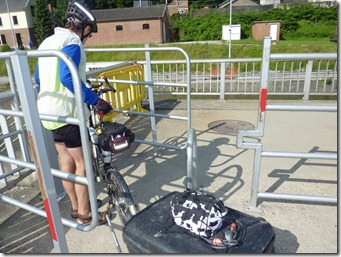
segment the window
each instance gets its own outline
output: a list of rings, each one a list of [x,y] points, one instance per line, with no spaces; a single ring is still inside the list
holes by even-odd
[[[178,6],[182,6],[183,4],[183,2],[178,2]]]
[[[2,24],[2,20],[0,16],[0,26],[4,25]]]
[[[34,13],[35,15],[34,9],[35,11],[34,6],[30,6],[30,9],[32,17],[35,17]]]
[[[117,25],[116,27],[116,31],[120,31],[123,30],[123,26],[121,25]]]
[[[1,44],[4,44],[2,45],[7,44],[6,38],[4,34],[3,34],[0,36],[1,40]]]
[[[148,29],[150,28],[149,24],[143,24],[143,30]]]
[[[17,16],[13,16],[13,21],[14,25],[18,25],[18,20]]]

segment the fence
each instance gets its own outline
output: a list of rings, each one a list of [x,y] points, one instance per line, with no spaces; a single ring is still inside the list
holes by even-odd
[[[273,54],[269,67],[268,86],[268,95],[297,96],[302,96],[303,100],[309,100],[309,96],[337,96],[337,53],[308,53],[306,54]],[[215,59],[191,60],[191,95],[208,96],[218,96],[221,101],[228,95],[259,95],[262,58],[233,58],[231,59]],[[187,87],[171,87],[170,84],[175,83],[182,83],[186,84],[187,72],[185,62],[178,60],[155,60],[151,62],[152,66],[152,77],[154,82],[160,84],[154,87],[154,94],[187,95]],[[95,63],[89,62],[87,67],[103,67],[112,64],[111,62]],[[144,61],[137,61],[137,63],[145,65]]]
[[[5,181],[5,187],[1,189],[0,200],[47,218],[52,239],[56,252],[67,252],[67,246],[62,224],[83,231],[90,231],[97,225],[98,215],[98,209],[96,199],[88,135],[87,120],[82,99],[81,86],[77,68],[73,62],[64,53],[54,50],[47,51],[16,51],[0,55],[0,59],[5,59],[10,83],[10,90],[0,93],[0,110],[1,134],[0,140],[4,140],[5,150],[0,153],[1,166],[0,181]],[[28,57],[56,57],[61,59],[68,65],[74,82],[75,98],[78,111],[77,118],[53,115],[39,114],[36,101],[36,94],[31,78],[28,62]],[[120,82],[124,84],[149,85],[148,91],[150,99],[151,112],[148,113],[128,110],[122,112],[151,116],[153,142],[135,139],[136,142],[146,143],[151,145],[169,147],[176,149],[187,149],[188,157],[187,174],[189,179],[186,187],[193,188],[196,184],[196,166],[194,158],[196,154],[196,144],[195,131],[191,128],[190,111],[190,90],[188,90],[188,110],[187,117],[158,114],[153,111],[153,95],[150,66],[146,73],[146,81],[137,81],[125,80]],[[40,120],[58,121],[79,126],[81,136],[86,172],[86,177],[79,176],[53,168],[51,157],[49,153],[45,135]],[[63,179],[67,179],[87,186],[93,219],[88,226],[81,225],[76,222],[61,217],[57,201],[57,196],[53,180],[53,176]],[[36,171],[39,182],[44,205],[44,211],[38,208],[2,194],[6,190],[15,185],[18,180],[13,181],[10,185],[6,179],[19,173],[24,169],[29,170],[28,174]],[[184,145],[170,145],[158,143],[156,139],[155,118],[157,117],[183,120],[187,121],[188,133],[188,142]],[[187,53],[178,48],[150,48],[146,49],[130,49],[126,51],[146,51],[146,59],[150,64],[149,51],[179,51],[183,53],[188,67],[190,62]],[[17,137],[22,147],[18,150],[12,145]],[[101,68],[88,73],[94,75],[104,73]],[[18,123],[14,125],[6,119],[14,119]],[[9,164],[9,170],[2,169],[3,164]],[[17,157],[16,152],[22,153],[24,157]],[[99,78],[91,78],[100,82],[104,81]],[[139,96],[134,91],[133,96]],[[19,180],[25,177],[20,175]],[[115,110],[121,113],[122,110]],[[9,106],[4,106],[7,102]],[[31,146],[29,151],[28,146]]]
[[[146,61],[136,62],[145,66],[145,81],[117,81],[113,79],[108,80],[112,83],[142,84],[147,86],[151,109],[151,113],[137,112],[129,110],[116,110],[119,112],[151,116],[151,122],[153,142],[138,140],[135,141],[150,144],[156,147],[161,146],[172,147],[176,149],[185,149],[183,145],[177,146],[161,144],[156,141],[155,117],[166,118],[174,118],[187,121],[188,128],[187,155],[187,174],[189,178],[187,186],[196,188],[196,144],[195,131],[191,128],[190,101],[192,95],[217,95],[222,99],[229,94],[260,94],[260,105],[261,115],[267,109],[281,109],[281,106],[266,107],[266,96],[272,94],[302,95],[306,101],[310,95],[337,95],[337,67],[336,54],[308,54],[304,55],[290,54],[270,54],[270,48],[268,44],[267,54],[258,59],[244,59],[190,60],[184,51],[186,60],[173,61],[156,61],[150,59],[149,52],[162,50],[167,51],[182,50],[175,48],[94,49],[89,51],[146,51]],[[87,227],[81,226],[65,219],[60,219],[55,195],[49,195],[53,184],[50,175],[65,178],[69,175],[50,167],[46,151],[28,150],[28,140],[38,149],[45,148],[39,117],[33,103],[35,99],[30,78],[27,57],[52,56],[57,56],[73,68],[72,77],[78,78],[74,64],[64,55],[57,51],[33,51],[27,52],[21,51],[13,53],[0,54],[0,59],[5,59],[8,70],[11,89],[0,94],[0,120],[2,127],[2,133],[0,137],[7,152],[0,156],[1,166],[5,163],[10,165],[9,172],[1,171],[0,180],[5,180],[13,174],[20,173],[24,174],[21,179],[31,172],[37,170],[41,180],[48,182],[43,188],[49,188],[49,192],[43,192],[46,211],[38,209],[5,196],[1,192],[0,199],[47,218],[55,224],[52,236],[57,251],[66,252],[66,244],[62,229],[57,229],[63,225],[86,231],[94,229],[94,223]],[[153,94],[163,94],[186,95],[188,100],[187,109],[188,113],[186,117],[172,117],[155,113]],[[75,181],[88,185],[91,195],[91,208],[97,211],[92,182],[91,163],[86,163],[88,179],[73,177]],[[82,137],[86,138],[85,116],[82,112],[83,106],[78,99],[80,114],[80,121],[62,117],[66,122],[74,124],[80,124]],[[88,73],[95,74],[101,72],[108,63],[89,63],[88,68],[93,70]],[[17,138],[23,156],[19,158],[14,152],[12,136]],[[256,193],[251,202],[256,205],[257,197],[270,197],[257,192],[257,185],[255,182],[252,189]],[[237,135],[241,143],[244,135],[251,136],[260,136],[260,131]],[[41,119],[55,121],[61,117],[52,117],[40,114]],[[273,155],[268,152],[258,153],[256,157]],[[76,94],[81,96],[80,85],[76,83]],[[14,121],[16,129],[12,132],[9,127]],[[81,144],[88,147],[88,142],[84,139]],[[11,109],[4,105],[11,100]],[[326,111],[336,111],[336,107],[332,107]],[[263,129],[264,123],[259,123],[259,128]],[[331,197],[328,201],[335,202],[335,198]],[[335,154],[327,157],[334,160]],[[89,158],[90,153],[86,151],[85,156]],[[256,181],[258,175],[256,170],[254,181]],[[317,111],[316,107],[312,107],[311,111]],[[300,157],[307,155],[291,154]],[[7,185],[12,186],[17,180]],[[23,173],[26,168],[29,173]],[[31,158],[31,152],[35,163]],[[285,152],[283,156],[289,155]]]
[[[261,84],[259,102],[258,119],[257,128],[254,130],[239,130],[237,136],[237,148],[251,149],[255,150],[254,161],[254,166],[250,201],[245,209],[252,211],[261,211],[261,205],[257,206],[257,202],[259,198],[268,199],[296,200],[307,201],[312,201],[326,203],[337,203],[337,196],[331,196],[306,195],[292,194],[287,194],[264,192],[259,192],[259,188],[261,167],[261,161],[262,157],[293,158],[322,159],[333,160],[337,160],[337,154],[326,152],[312,152],[308,153],[294,152],[279,152],[263,151],[263,146],[261,141],[257,142],[244,142],[244,137],[262,137],[264,134],[266,111],[282,111],[333,112],[337,112],[337,105],[324,106],[310,105],[312,106],[278,105],[267,105],[267,98],[269,82],[269,69],[271,60],[287,59],[287,55],[273,54],[270,53],[271,45],[271,37],[266,37],[264,41],[263,55],[262,72],[260,82]]]

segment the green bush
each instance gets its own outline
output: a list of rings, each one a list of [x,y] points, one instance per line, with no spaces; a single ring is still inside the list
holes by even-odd
[[[5,44],[4,43],[1,47],[1,52],[6,52],[10,50],[11,49],[9,45]]]
[[[295,4],[287,5],[283,4],[279,8],[275,8],[262,12],[232,13],[232,24],[241,24],[241,39],[252,38],[252,23],[255,21],[264,21],[281,20],[280,35],[280,39],[315,38],[329,38],[335,34],[337,26],[337,5],[326,8],[321,6],[308,3],[299,4]],[[216,40],[221,40],[222,36],[222,25],[229,25],[229,12],[225,11],[217,11],[213,9],[208,12],[197,14],[193,12],[181,15],[177,14],[171,16],[172,24],[175,33],[174,37],[180,41]]]

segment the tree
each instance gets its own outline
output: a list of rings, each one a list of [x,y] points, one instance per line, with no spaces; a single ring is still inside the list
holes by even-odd
[[[190,9],[198,9],[206,7],[213,8],[217,8],[219,4],[220,4],[225,1],[223,0],[190,0],[188,1]]]
[[[38,44],[39,44],[47,37],[53,34],[53,31],[54,25],[51,18],[51,15],[48,9],[48,0],[36,0],[35,2],[34,15],[34,26],[35,36],[37,40]]]
[[[337,25],[337,9],[336,5],[327,8],[310,4],[305,3],[301,4],[296,4],[288,6],[284,5],[280,8],[276,8],[261,12],[249,12],[233,14],[233,24],[241,24],[242,30],[242,38],[252,38],[252,21],[281,20],[280,35],[281,39],[316,38],[327,38],[334,35]],[[213,9],[204,15],[194,12],[183,14],[175,14],[171,16],[172,25],[175,33],[175,38],[181,41],[212,40],[221,40],[222,32],[222,25],[229,23],[229,13],[219,12]],[[203,0],[198,0],[199,3],[206,2]]]
[[[48,0],[48,8],[50,17],[53,23],[53,26],[56,27],[58,26],[63,27],[65,23],[65,14],[68,4],[69,0]]]
[[[87,2],[92,2],[92,5],[93,9],[105,9],[122,8],[133,7],[133,1],[135,0],[94,0],[90,0]]]

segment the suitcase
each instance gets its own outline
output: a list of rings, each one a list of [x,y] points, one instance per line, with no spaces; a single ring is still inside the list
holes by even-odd
[[[158,200],[135,215],[126,225],[123,231],[123,239],[130,253],[182,253],[180,254],[190,253],[205,254],[216,253],[220,254],[225,253],[269,253],[273,252],[273,247],[275,239],[275,234],[271,225],[263,219],[251,216],[230,208],[228,214],[234,218],[239,224],[243,224],[243,234],[238,245],[222,250],[212,248],[210,244],[194,234],[172,222],[173,218],[170,208],[170,202],[178,192],[172,192]]]

